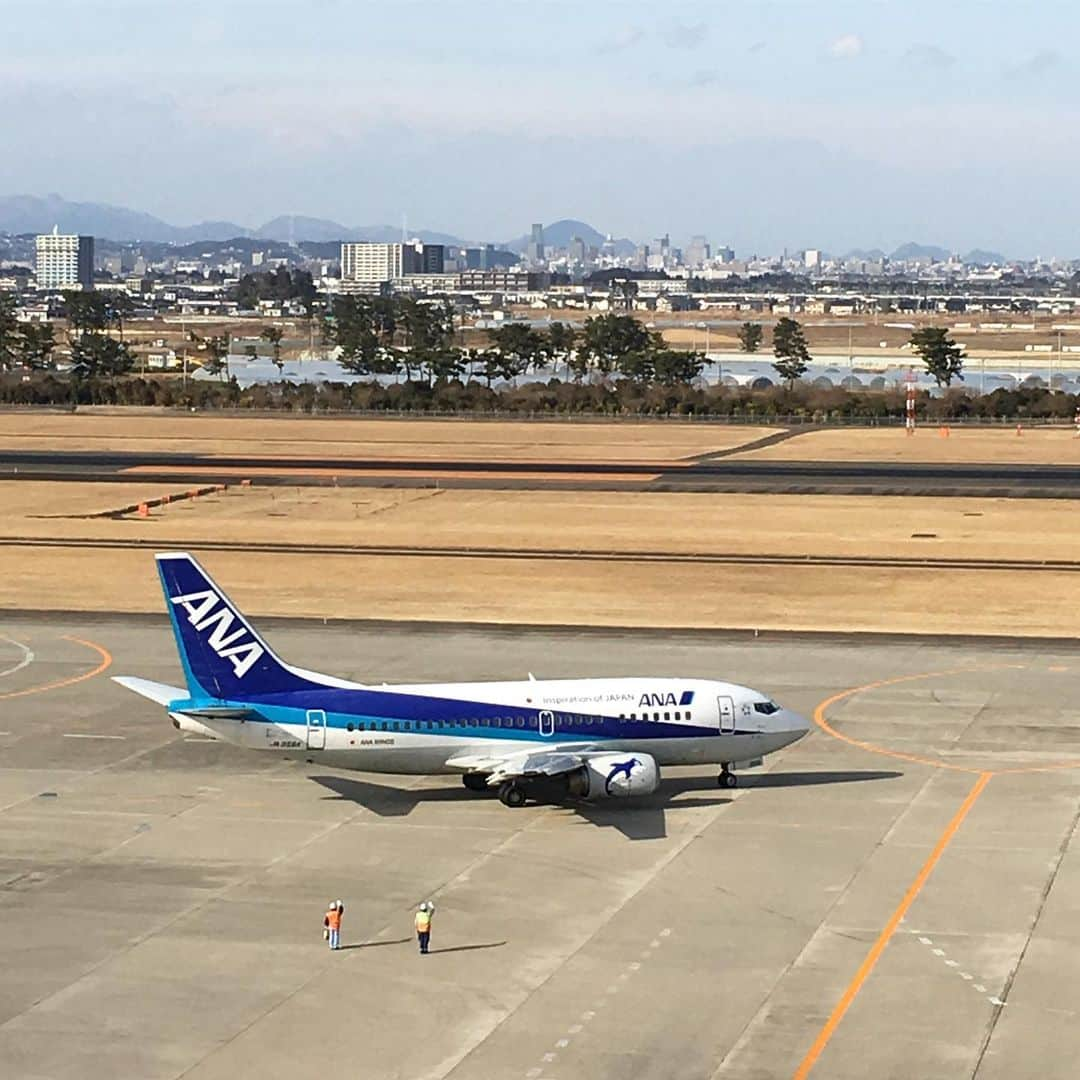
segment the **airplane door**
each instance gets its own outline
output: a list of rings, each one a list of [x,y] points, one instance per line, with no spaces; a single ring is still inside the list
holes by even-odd
[[[733,700],[730,696],[718,696],[717,701],[718,701],[720,733],[734,733],[735,727],[735,708]]]
[[[307,732],[307,749],[320,750],[325,749],[326,723],[326,713],[322,710],[308,710],[306,714]]]
[[[538,726],[540,735],[544,737],[551,737],[554,733],[554,716],[553,712],[544,710],[538,713]]]

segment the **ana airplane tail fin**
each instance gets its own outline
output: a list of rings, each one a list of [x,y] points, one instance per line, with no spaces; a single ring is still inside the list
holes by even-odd
[[[190,694],[194,698],[238,699],[304,689],[312,685],[309,680],[282,662],[195,559],[186,552],[156,554],[157,566]]]

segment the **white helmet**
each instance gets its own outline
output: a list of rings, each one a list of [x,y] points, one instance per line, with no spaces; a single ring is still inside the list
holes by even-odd
[[[343,908],[343,904],[341,900],[340,899],[335,901],[335,905],[338,909],[342,909]]]
[[[419,911],[428,911],[428,906],[427,902],[422,902],[419,906]]]

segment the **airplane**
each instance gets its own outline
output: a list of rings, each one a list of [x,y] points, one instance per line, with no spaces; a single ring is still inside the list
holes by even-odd
[[[506,807],[521,807],[528,801],[596,800],[651,795],[659,786],[661,765],[720,764],[718,784],[729,789],[737,785],[735,768],[760,764],[762,757],[804,737],[809,721],[755,690],[728,682],[682,678],[609,678],[519,681],[411,685],[361,684],[299,668],[281,660],[197,561],[185,551],[156,554],[155,558],[187,687],[181,688],[131,676],[114,676],[117,683],[165,707],[176,729],[289,758],[366,772],[421,775],[460,774],[466,788],[478,792],[495,790]]]

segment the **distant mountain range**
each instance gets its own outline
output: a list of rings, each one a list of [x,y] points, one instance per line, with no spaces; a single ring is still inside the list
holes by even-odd
[[[927,261],[942,262],[948,260],[952,254],[948,249],[931,245],[921,245],[910,241],[889,254],[879,249],[855,249],[846,253],[842,258],[849,259],[860,259],[872,261],[888,258],[892,261]],[[1001,253],[980,249],[974,249],[961,257],[965,264],[981,265],[1001,264],[1007,260]]]
[[[146,241],[176,244],[244,238],[290,243],[303,241],[326,242],[364,240],[392,242],[400,239],[401,230],[390,225],[346,226],[332,221],[296,215],[280,216],[253,230],[232,222],[212,221],[189,226],[175,226],[151,215],[105,204],[72,202],[52,193],[44,198],[30,195],[0,196],[0,232],[19,234],[49,232],[56,225],[62,232],[77,233],[117,241]],[[430,243],[463,244],[458,237],[425,229],[408,233]]]

